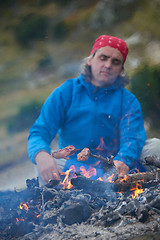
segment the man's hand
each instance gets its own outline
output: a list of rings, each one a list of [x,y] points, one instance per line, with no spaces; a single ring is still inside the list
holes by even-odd
[[[129,171],[129,167],[124,163],[122,161],[114,160],[114,164],[116,168],[118,174],[120,178],[125,176]]]
[[[52,156],[46,152],[44,151],[40,151],[36,156],[35,161],[37,165],[38,169],[43,181],[47,184],[50,179],[60,179],[60,175],[62,172],[58,166],[56,162]]]

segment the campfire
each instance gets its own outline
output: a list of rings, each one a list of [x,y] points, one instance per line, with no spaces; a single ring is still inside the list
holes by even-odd
[[[149,156],[146,160],[146,164],[153,164],[158,167],[152,172],[138,172],[126,175],[124,178],[118,178],[114,164],[113,157],[109,158],[105,158],[99,155],[93,155],[88,148],[82,149],[75,149],[74,146],[69,146],[61,150],[51,153],[56,158],[63,158],[68,159],[69,156],[75,154],[78,150],[77,160],[81,161],[85,161],[91,156],[99,161],[103,161],[106,174],[100,178],[94,179],[91,177],[96,176],[96,168],[94,167],[86,170],[84,165],[77,169],[73,164],[70,169],[61,175],[61,179],[51,180],[44,186],[40,186],[38,179],[26,179],[26,188],[20,191],[8,191],[0,192],[0,239],[23,239],[25,240],[38,239],[129,239],[149,234],[154,236],[154,239],[158,239],[160,228],[160,171],[159,167],[160,159],[155,156]]]

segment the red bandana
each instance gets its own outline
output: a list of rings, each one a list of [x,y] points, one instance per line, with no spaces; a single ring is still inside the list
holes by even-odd
[[[96,39],[91,51],[91,55],[92,54],[97,50],[103,47],[109,46],[113,48],[118,49],[121,53],[124,59],[124,63],[126,60],[126,58],[128,53],[128,49],[127,45],[125,41],[116,37],[106,35],[102,35]]]

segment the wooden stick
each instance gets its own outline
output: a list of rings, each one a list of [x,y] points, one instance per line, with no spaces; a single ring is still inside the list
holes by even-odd
[[[113,160],[113,156],[110,157],[112,158],[107,158],[109,157],[105,158],[103,156],[99,155],[97,155],[90,153],[90,157],[92,157],[96,159],[98,159],[102,161],[107,164],[112,165],[110,166],[114,166]]]

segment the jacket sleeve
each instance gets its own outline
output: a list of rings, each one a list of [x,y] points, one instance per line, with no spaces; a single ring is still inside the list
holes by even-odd
[[[127,90],[125,90],[129,92],[124,93],[122,105],[122,116],[120,122],[120,145],[118,154],[114,157],[115,160],[119,160],[124,162],[130,169],[136,166],[136,165],[139,160],[140,155],[146,139],[146,133],[145,133],[143,117],[140,104],[136,97],[134,95]]]
[[[62,126],[65,120],[65,114],[70,104],[69,104],[71,100],[71,83],[66,82],[62,85],[53,91],[53,92],[48,98],[44,104],[43,104],[40,115],[29,131],[28,142],[28,153],[30,160],[34,163],[35,163],[34,159],[35,159],[36,154],[42,150],[48,152],[49,154],[51,153],[50,144],[56,135],[58,131]]]

